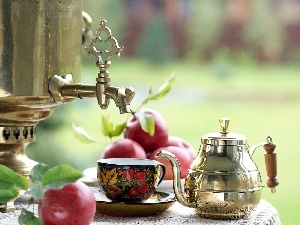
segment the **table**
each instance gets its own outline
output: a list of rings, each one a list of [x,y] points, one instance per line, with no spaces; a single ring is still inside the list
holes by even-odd
[[[125,218],[117,217],[110,217],[101,215],[96,213],[94,220],[91,225],[95,225],[102,224],[100,225],[125,224],[164,224],[162,225],[171,224],[186,224],[191,225],[195,224],[202,225],[216,225],[214,224],[225,225],[279,225],[281,224],[279,216],[277,211],[270,203],[263,199],[262,199],[257,206],[253,211],[248,218],[244,219],[236,220],[216,220],[204,219],[199,217],[193,213],[194,209],[185,207],[176,202],[166,211],[160,215],[147,217],[129,217]],[[10,213],[0,213],[0,225],[18,225],[18,217],[20,213],[20,209]],[[36,213],[37,206],[33,207],[30,206],[29,209],[33,209]]]

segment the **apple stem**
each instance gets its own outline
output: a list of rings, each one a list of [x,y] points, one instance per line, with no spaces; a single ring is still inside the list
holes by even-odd
[[[41,204],[42,203],[42,199],[29,198],[28,201],[29,204]]]
[[[133,115],[136,120],[136,118],[135,113],[131,108],[130,111],[132,115]]]

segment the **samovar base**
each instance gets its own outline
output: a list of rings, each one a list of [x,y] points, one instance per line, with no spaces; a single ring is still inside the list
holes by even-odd
[[[23,176],[28,177],[31,170],[37,163],[26,156],[25,149],[28,145],[36,140],[36,127],[39,122],[50,117],[53,109],[61,104],[56,104],[50,96],[8,96],[2,97],[0,96],[0,164],[7,166]],[[72,100],[70,99],[66,99],[66,103]]]
[[[28,158],[25,153],[25,149],[28,144],[29,143],[11,144],[1,144],[0,142],[0,164],[4,165],[8,167],[18,173],[26,177],[29,177],[31,169],[37,164],[37,162]]]
[[[0,127],[0,164],[4,165],[8,167],[18,173],[28,178],[31,170],[37,163],[26,156],[25,150],[28,144],[34,142],[36,139],[36,125],[24,126],[17,125],[15,126],[4,126]]]
[[[0,164],[4,165],[8,167],[18,173],[29,179],[29,176],[32,169],[32,168],[38,163],[28,158],[25,153],[25,150],[26,146],[30,143],[0,143]],[[0,212],[5,213],[9,212],[13,212],[16,208],[15,207],[15,199],[12,199],[12,200],[6,203],[0,203]],[[30,181],[29,184],[31,185]]]

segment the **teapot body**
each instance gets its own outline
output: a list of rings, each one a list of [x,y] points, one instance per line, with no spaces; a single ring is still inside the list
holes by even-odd
[[[230,142],[215,140],[222,143],[214,144],[216,143],[202,143],[198,155],[191,165],[190,169],[187,175],[185,185],[185,195],[188,202],[196,203],[196,213],[205,218],[222,219],[236,219],[246,217],[258,203],[261,198],[261,177],[257,167],[251,158],[248,152],[248,145],[244,144],[238,145],[230,145]]]
[[[261,184],[261,177],[258,169],[251,157],[255,149],[260,146],[263,146],[265,150],[265,160],[268,179],[267,184],[273,193],[276,187],[279,183],[276,177],[277,173],[277,163],[275,150],[276,146],[272,141],[272,139],[269,135],[266,142],[255,145],[249,148],[246,137],[239,134],[228,132],[229,118],[222,118],[219,120],[221,128],[220,132],[207,134],[202,137],[199,151],[196,157],[192,163],[186,177],[184,187],[182,187],[180,180],[181,174],[179,161],[172,153],[162,150],[156,153],[156,157],[167,159],[172,165],[174,178],[173,182],[174,192],[179,203],[188,207],[195,208],[196,213],[201,217],[212,219],[238,219],[247,217],[259,202],[261,198],[262,185]]]

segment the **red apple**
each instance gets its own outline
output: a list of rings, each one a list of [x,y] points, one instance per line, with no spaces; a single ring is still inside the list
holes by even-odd
[[[146,108],[136,113],[127,120],[127,122],[126,127],[124,131],[124,137],[130,139],[131,139],[137,142],[144,148],[147,153],[151,152],[158,148],[166,145],[168,138],[168,129],[167,124],[163,116],[156,111],[155,110]],[[154,133],[155,134],[151,135],[143,130],[138,117],[142,115],[143,114],[148,114],[152,116],[153,116],[154,120],[155,127],[154,128]]]
[[[166,147],[162,147],[152,152],[149,158],[155,160],[156,160],[164,164],[166,168],[166,173],[164,179],[165,180],[172,180],[173,178],[173,171],[171,163],[166,159],[158,158],[156,158],[156,153],[161,150],[169,151],[170,152],[174,154],[179,161],[181,169],[181,179],[185,178],[187,174],[188,168],[189,170],[190,165],[193,161],[193,159],[191,159],[189,154],[185,149],[175,146],[168,146]]]
[[[194,160],[196,156],[195,150],[194,149],[191,144],[190,144],[185,140],[180,137],[176,136],[170,136],[168,137],[168,141],[166,145],[167,146],[176,146],[186,150],[188,153],[191,159]]]
[[[144,150],[140,144],[133,140],[129,139],[121,139],[114,142],[113,142],[106,147],[101,157],[102,158],[138,158],[147,159],[146,154]]]
[[[40,218],[43,222],[44,225],[73,225],[77,224],[84,225],[89,225],[93,220],[96,209],[96,202],[93,194],[89,187],[80,181],[74,182],[76,183],[69,184],[58,190],[54,189],[50,189],[45,192],[42,202],[39,206],[38,211]]]

